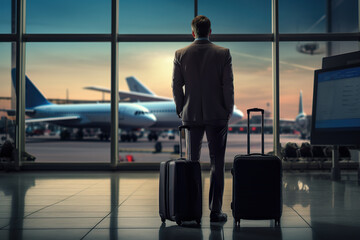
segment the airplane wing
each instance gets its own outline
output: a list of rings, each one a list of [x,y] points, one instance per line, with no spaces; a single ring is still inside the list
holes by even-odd
[[[170,101],[174,100],[172,98],[162,97],[159,96],[142,93],[135,92],[119,91],[119,95],[120,99],[128,99],[131,101]],[[110,89],[105,88],[101,87],[94,86],[90,86],[88,87],[84,87],[84,89],[92,90],[97,91],[109,93],[111,92]]]
[[[7,116],[15,116],[16,114],[16,110],[14,109],[0,109],[0,112],[5,112],[9,115]],[[25,113],[34,113],[34,110],[27,109],[26,108]]]
[[[111,90],[110,89],[96,86],[90,86],[88,87],[84,87],[84,89],[98,91],[102,92],[111,93]]]
[[[78,116],[64,116],[62,117],[57,117],[41,118],[34,118],[26,119],[25,122],[26,123],[44,122],[63,121],[72,120],[80,119],[80,117]]]

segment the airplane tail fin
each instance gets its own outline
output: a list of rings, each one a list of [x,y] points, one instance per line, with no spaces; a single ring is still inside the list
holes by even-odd
[[[26,84],[25,97],[26,95],[25,104],[25,108],[27,109],[31,109],[35,107],[43,105],[47,105],[51,104],[42,94],[30,80],[26,75],[25,78]],[[16,84],[16,80],[15,82],[16,76],[16,68],[12,69],[12,82],[15,89]]]
[[[130,90],[130,91],[135,92],[147,94],[152,95],[156,95],[149,89],[138,80],[135,77],[131,76],[126,78],[127,83]]]
[[[299,105],[299,114],[303,113],[303,105],[302,94],[302,90],[300,90]]]

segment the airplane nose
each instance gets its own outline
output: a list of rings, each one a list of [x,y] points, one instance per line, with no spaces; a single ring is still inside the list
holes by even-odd
[[[157,120],[154,114],[147,114],[145,115],[144,116],[144,127],[149,127],[155,124]]]

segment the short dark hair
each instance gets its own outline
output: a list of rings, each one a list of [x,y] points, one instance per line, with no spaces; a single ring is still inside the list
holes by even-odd
[[[211,23],[209,19],[205,16],[201,15],[197,16],[192,20],[191,26],[196,36],[201,37],[206,37],[209,35],[211,27]]]

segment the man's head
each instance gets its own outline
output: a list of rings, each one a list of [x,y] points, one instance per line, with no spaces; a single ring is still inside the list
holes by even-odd
[[[208,37],[211,33],[211,23],[209,19],[206,16],[200,15],[198,16],[197,16],[193,19],[191,24],[192,30],[192,34],[195,38],[202,37]]]

